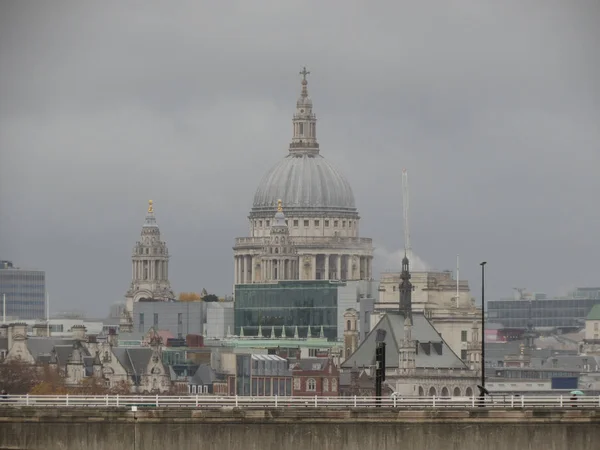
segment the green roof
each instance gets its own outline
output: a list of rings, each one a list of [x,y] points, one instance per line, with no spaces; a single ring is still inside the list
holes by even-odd
[[[590,311],[586,317],[586,320],[600,320],[600,303],[598,304],[596,304]]]

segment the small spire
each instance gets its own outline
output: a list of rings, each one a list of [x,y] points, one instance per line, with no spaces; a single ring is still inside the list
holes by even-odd
[[[244,337],[244,329],[243,327],[244,326],[240,327],[240,337]]]
[[[148,203],[148,213],[152,213],[154,212],[153,209],[153,200],[149,200]]]
[[[325,337],[324,334],[324,329],[322,324],[321,326],[319,336],[320,338],[324,338]]]
[[[280,199],[278,199],[277,204],[278,202],[277,211],[279,212],[283,212],[282,204],[282,200]]]
[[[281,337],[284,339],[288,338],[287,337],[285,326],[284,324],[282,327]]]
[[[271,331],[270,337],[271,339],[275,339],[276,335],[275,334],[275,330],[274,326],[272,326]]]

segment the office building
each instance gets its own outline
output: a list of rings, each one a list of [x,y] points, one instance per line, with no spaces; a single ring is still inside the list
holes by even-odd
[[[6,314],[7,318],[23,320],[42,319],[46,318],[45,272],[38,270],[28,270],[14,267],[12,261],[0,261],[0,301],[2,301],[2,295],[5,294]],[[3,310],[0,310],[0,314],[4,314]]]

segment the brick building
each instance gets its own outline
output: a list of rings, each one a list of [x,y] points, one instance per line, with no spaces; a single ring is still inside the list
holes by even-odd
[[[339,370],[335,365],[332,358],[311,358],[290,360],[290,368],[292,372],[293,382],[293,396],[338,396],[339,388]]]

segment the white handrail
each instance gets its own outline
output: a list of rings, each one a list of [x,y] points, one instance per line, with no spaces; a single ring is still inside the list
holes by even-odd
[[[0,408],[15,406],[54,407],[80,407],[97,408],[116,407],[129,408],[133,406],[139,407],[168,408],[178,407],[201,408],[221,408],[228,407],[251,408],[358,408],[365,407],[400,408],[433,408],[438,409],[451,408],[458,409],[483,407],[487,408],[510,409],[552,408],[556,409],[575,408],[587,408],[600,409],[600,396],[579,396],[575,397],[553,396],[487,396],[483,400],[478,396],[462,397],[422,397],[402,396],[397,394],[389,397],[360,397],[356,396],[338,397],[331,396],[325,397],[314,396],[300,397],[290,397],[280,396],[266,397],[198,395],[173,396],[167,395],[99,395],[95,396],[85,395],[10,395],[0,397]]]

